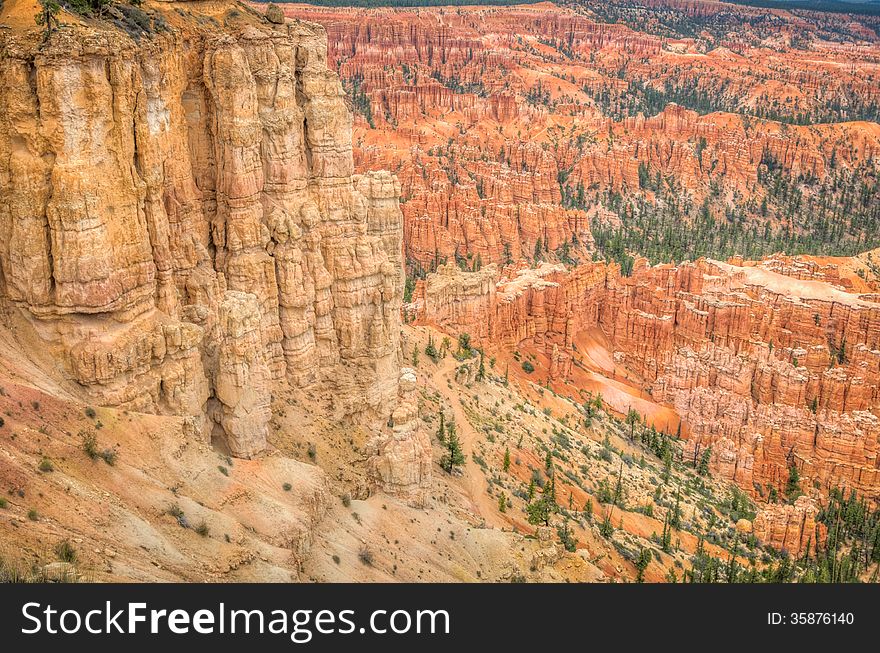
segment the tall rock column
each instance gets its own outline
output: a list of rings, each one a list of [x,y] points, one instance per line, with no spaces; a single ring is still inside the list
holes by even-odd
[[[237,457],[251,458],[265,449],[270,416],[269,371],[266,362],[261,340],[259,304],[256,295],[228,290],[221,305],[219,318],[221,339],[217,372],[214,381],[216,402],[214,402],[215,420],[222,428],[222,436],[230,453]]]

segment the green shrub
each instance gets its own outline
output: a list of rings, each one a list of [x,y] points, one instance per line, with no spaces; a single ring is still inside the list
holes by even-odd
[[[97,446],[97,439],[95,433],[91,431],[81,431],[80,433],[82,440],[82,446],[83,450],[90,459],[95,460],[100,456]]]
[[[66,539],[60,542],[56,545],[55,552],[60,561],[73,564],[77,561],[77,554],[76,550],[69,541]]]

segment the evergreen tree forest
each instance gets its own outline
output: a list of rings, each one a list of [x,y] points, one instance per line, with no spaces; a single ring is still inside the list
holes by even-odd
[[[645,168],[640,169],[640,187],[654,193],[653,201],[644,192],[623,194],[616,191],[603,191],[588,200],[582,188],[564,188],[564,203],[571,208],[584,208],[591,202],[601,203],[620,217],[620,224],[611,224],[594,218],[591,227],[597,248],[606,259],[617,261],[626,275],[632,268],[632,252],[644,255],[651,263],[678,262],[706,256],[721,259],[736,255],[755,260],[774,253],[850,256],[880,245],[880,176],[870,161],[855,170],[833,169],[825,180],[793,179],[769,158],[758,174],[758,184],[764,191],[763,198],[729,202],[716,187],[702,203],[695,203],[672,178],[665,179]]]
[[[670,102],[703,115],[714,112],[728,112],[795,125],[805,125],[862,120],[880,122],[880,100],[850,90],[845,96],[818,103],[808,108],[797,105],[785,106],[763,94],[752,106],[740,89],[734,88],[729,79],[693,73],[688,76],[674,76],[663,80],[633,79],[624,87],[609,83],[598,86],[585,85],[582,90],[601,107],[604,113],[618,121],[641,113],[649,117],[664,110]],[[625,66],[615,72],[619,82],[628,74]]]

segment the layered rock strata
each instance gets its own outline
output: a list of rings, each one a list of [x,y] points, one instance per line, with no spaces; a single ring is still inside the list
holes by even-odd
[[[430,439],[421,425],[418,405],[416,372],[411,368],[402,368],[399,386],[399,401],[389,420],[388,429],[377,436],[369,445],[373,453],[368,462],[368,468],[380,488],[387,493],[403,497],[413,506],[422,507],[428,503],[427,491],[430,485],[432,460]]]
[[[880,401],[880,306],[873,295],[856,295],[819,281],[792,279],[767,267],[700,260],[695,263],[650,267],[638,261],[631,277],[622,277],[617,266],[597,263],[566,270],[560,265],[543,265],[535,269],[506,269],[503,273],[491,266],[476,274],[445,267],[417,287],[410,317],[435,324],[453,334],[467,332],[484,345],[531,346],[548,356],[548,369],[536,372],[541,378],[563,381],[571,374],[575,335],[590,328],[601,328],[610,343],[614,360],[628,370],[630,383],[638,383],[659,403],[672,405],[685,422],[685,456],[697,459],[709,450],[711,470],[765,499],[782,492],[796,467],[804,493],[822,493],[839,484],[876,500],[880,497],[880,420],[876,415]]]
[[[723,220],[725,205],[737,205],[761,229],[794,219],[807,229],[809,205],[823,202],[815,182],[836,186],[854,170],[859,179],[876,180],[876,161],[880,152],[880,128],[873,119],[880,96],[874,65],[879,41],[867,18],[852,17],[843,33],[831,14],[788,16],[726,6],[723,21],[716,23],[711,8],[663,7],[679,14],[678,19],[657,31],[657,15],[642,7],[564,7],[541,3],[511,7],[349,8],[284,5],[285,14],[319,22],[329,31],[329,63],[343,78],[355,110],[354,154],[357,170],[392,169],[401,179],[407,260],[412,271],[433,270],[445,261],[463,261],[468,268],[539,258],[590,260],[593,221],[614,225],[632,218],[631,204],[662,206],[665,185],[684,207],[698,207],[708,199],[717,220]],[[799,210],[779,214],[768,194],[772,169],[798,187]],[[674,38],[674,26],[688,25],[688,38]],[[780,29],[798,31],[800,38],[779,39]],[[831,23],[841,42],[825,40]]]

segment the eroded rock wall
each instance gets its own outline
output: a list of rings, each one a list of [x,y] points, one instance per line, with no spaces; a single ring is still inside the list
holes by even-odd
[[[253,456],[265,447],[273,388],[285,383],[327,403],[336,419],[364,418],[385,423],[398,401],[400,304],[402,293],[402,225],[396,180],[388,173],[353,174],[350,113],[337,75],[326,67],[326,35],[320,26],[298,21],[269,22],[253,10],[231,2],[193,2],[184,10],[147,2],[145,9],[166,26],[135,39],[107,22],[66,25],[43,43],[37,30],[3,30],[0,37],[0,208],[0,295],[19,308],[42,345],[56,352],[62,377],[91,401],[145,411],[195,416],[202,439],[217,435],[234,455]]]
[[[873,295],[852,294],[824,281],[794,278],[775,272],[778,262],[744,266],[701,259],[695,263],[650,267],[638,260],[631,277],[622,277],[616,266],[594,263],[567,270],[558,264],[500,272],[491,266],[478,273],[465,273],[446,265],[417,288],[410,315],[455,333],[467,332],[484,344],[515,347],[524,341],[549,356],[548,378],[563,380],[571,373],[572,338],[580,331],[598,326],[608,338],[614,359],[656,402],[672,405],[685,422],[685,456],[697,460],[709,447],[711,470],[765,499],[784,490],[793,466],[798,470],[802,492],[818,495],[839,484],[877,500],[880,496],[880,420],[876,415],[880,399],[880,306]]]

